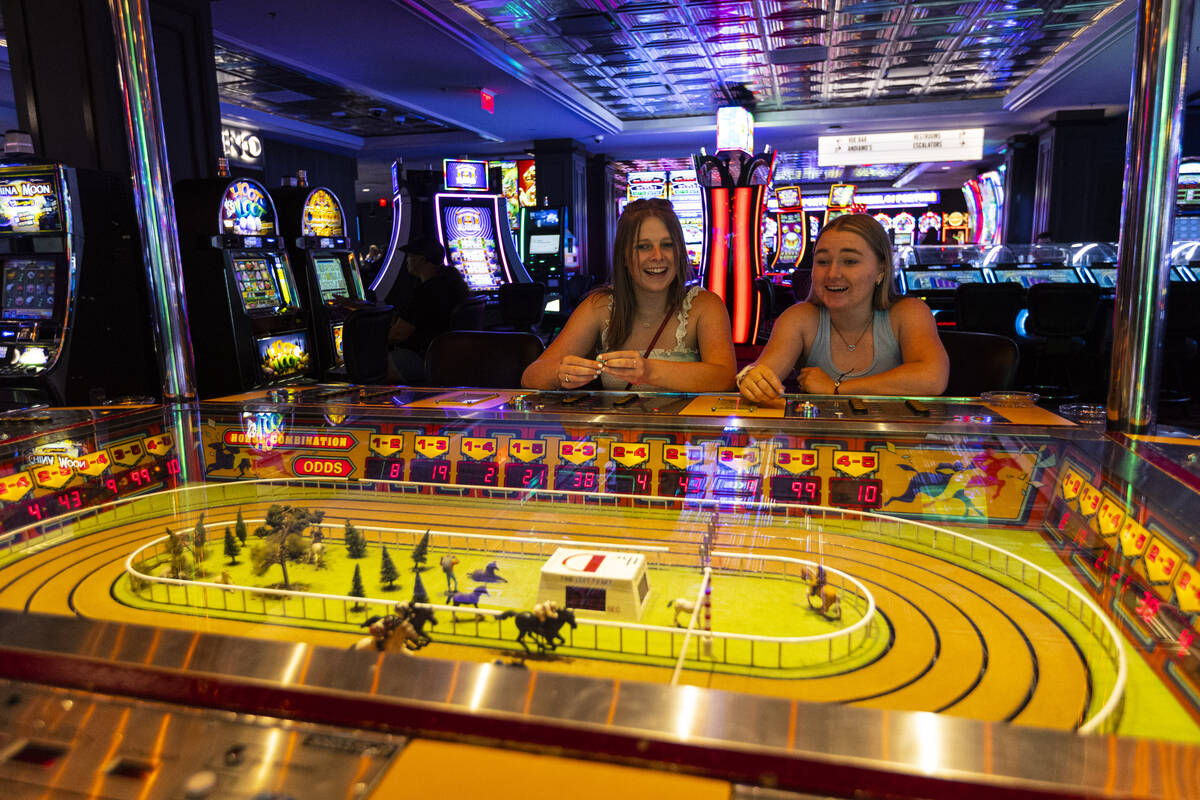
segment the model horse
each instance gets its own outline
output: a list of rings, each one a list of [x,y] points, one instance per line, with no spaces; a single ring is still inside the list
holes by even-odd
[[[488,564],[484,569],[479,570],[475,570],[469,573],[470,578],[475,582],[484,583],[507,582],[507,580],[497,574],[499,568],[498,563],[493,561]]]
[[[355,645],[353,649],[368,649],[367,639],[380,651],[391,649],[404,649],[417,650],[433,641],[431,636],[423,631],[426,623],[436,625],[437,621],[429,607],[421,605],[413,606],[408,603],[401,602],[394,605],[394,613],[384,616],[372,616],[362,623],[359,627],[367,627],[371,635]]]
[[[478,586],[468,592],[457,593],[452,591],[447,592],[450,605],[458,606],[461,605],[470,605],[478,608],[480,596],[489,595],[486,586]]]
[[[817,592],[810,591],[808,598],[810,607],[818,611],[824,616],[830,619],[840,619],[842,611],[839,593],[836,588],[827,584],[822,584]]]
[[[515,640],[530,654],[529,648],[525,641],[525,636],[531,636],[540,654],[555,649],[559,643],[566,644],[565,638],[559,632],[564,624],[569,624],[573,630],[577,627],[574,611],[568,607],[556,611],[553,616],[547,614],[543,620],[535,613],[530,611],[517,613],[510,610],[502,613],[497,620],[503,620],[513,616],[518,632]]]
[[[667,608],[674,608],[674,624],[678,627],[684,627],[680,622],[680,614],[687,614],[690,623],[690,617],[695,611],[697,607],[696,601],[685,597],[681,597],[667,602]]]
[[[404,652],[418,649],[422,646],[420,636],[410,622],[397,615],[389,615],[381,617],[373,617],[362,623],[360,627],[368,627],[369,636],[363,637],[352,646],[351,650],[364,650],[375,649],[381,652]]]

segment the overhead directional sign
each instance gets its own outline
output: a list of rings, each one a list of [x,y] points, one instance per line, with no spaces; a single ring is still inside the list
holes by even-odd
[[[950,130],[827,136],[818,137],[818,166],[851,166],[865,164],[903,163],[976,160],[982,157],[984,129],[980,128]]]

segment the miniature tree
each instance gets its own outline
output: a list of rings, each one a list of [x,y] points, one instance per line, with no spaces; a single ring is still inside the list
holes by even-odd
[[[205,547],[207,540],[207,534],[204,522],[204,513],[202,513],[199,518],[194,529],[192,543],[197,565],[205,560]]]
[[[417,574],[424,569],[424,564],[428,556],[428,547],[430,531],[428,528],[422,537],[414,548],[411,556],[413,563],[412,571]]]
[[[287,561],[298,561],[308,553],[310,546],[302,534],[309,526],[319,524],[324,518],[324,511],[311,511],[291,506],[273,504],[267,511],[265,524],[255,530],[255,535],[263,539],[263,543],[252,550],[252,561],[255,574],[261,576],[272,566],[278,564],[283,572],[283,586],[286,590],[290,585],[287,569]]]
[[[176,578],[184,578],[190,573],[189,554],[189,548],[185,537],[174,533],[170,528],[166,528],[167,543],[166,543],[171,575]]]
[[[393,586],[398,577],[398,572],[390,556],[384,547],[382,550],[380,574],[380,580],[385,585],[384,589],[391,590],[397,587]]]
[[[356,564],[349,596],[359,598],[365,598],[365,590],[361,576],[360,565]],[[365,606],[360,603],[356,603],[350,607],[352,611],[361,611]]]
[[[224,534],[224,555],[230,559],[230,565],[236,565],[238,556],[241,548],[231,528],[226,526]]]
[[[243,517],[242,511],[239,507],[237,514],[235,525],[235,534],[240,544],[244,546],[246,542],[248,530]]]
[[[429,597],[423,584],[419,571],[415,579],[411,603],[429,603]]]
[[[353,559],[357,559],[365,557],[366,553],[366,539],[348,519],[345,527],[344,540],[347,550],[348,556]]]

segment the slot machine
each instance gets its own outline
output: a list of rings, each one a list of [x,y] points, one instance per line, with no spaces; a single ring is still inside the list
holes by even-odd
[[[770,267],[770,272],[781,276],[788,275],[797,267],[804,256],[807,243],[805,228],[805,215],[802,206],[800,186],[787,186],[775,188],[775,197],[778,204],[777,221],[777,248]]]
[[[446,191],[434,195],[434,208],[438,237],[446,251],[447,264],[459,270],[472,292],[494,295],[502,284],[515,282],[528,283],[531,279],[518,254],[507,216],[507,202],[503,194],[489,192],[487,163],[483,161],[453,160],[447,159],[444,163],[444,183]]]
[[[175,200],[198,389],[202,397],[211,397],[311,378],[317,373],[309,333],[309,319],[289,262],[273,200],[261,184],[249,178],[222,178],[181,181],[176,185]]]
[[[115,397],[157,395],[159,390],[145,274],[129,177],[76,169],[35,158],[16,155],[0,160],[0,289],[0,406],[96,404]],[[114,352],[123,352],[121,369],[110,368]]]
[[[547,305],[560,301],[563,296],[565,287],[565,255],[568,232],[566,207],[543,207],[539,208],[521,208],[519,216],[519,232],[523,262],[531,279],[545,284]]]
[[[830,189],[830,193],[821,227],[840,216],[865,210],[865,206],[860,207],[855,204],[856,185],[851,184],[833,184]]]
[[[293,267],[293,273],[305,306],[309,311],[309,337],[315,351],[317,375],[324,375],[329,369],[343,365],[342,330],[345,319],[352,310],[374,306],[367,300],[348,236],[345,216],[338,198],[329,188],[300,186],[278,188],[273,195],[279,215],[280,232]]]

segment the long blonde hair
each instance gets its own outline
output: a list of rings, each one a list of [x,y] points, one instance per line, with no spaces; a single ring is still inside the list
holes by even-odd
[[[682,305],[691,272],[681,225],[669,201],[658,199],[642,199],[629,203],[619,218],[615,235],[610,294],[613,298],[613,310],[609,325],[608,340],[610,347],[619,347],[629,336],[635,314],[635,296],[628,266],[636,261],[635,251],[642,225],[649,217],[655,217],[662,221],[673,243],[676,265],[675,277],[668,291],[667,309],[669,313],[675,313]]]
[[[817,239],[817,245],[824,233],[840,230],[858,235],[864,241],[883,267],[883,279],[875,288],[873,295],[873,308],[877,310],[887,310],[900,297],[895,289],[893,252],[890,239],[880,223],[869,214],[846,214],[833,219],[821,229]],[[807,301],[816,305],[821,305],[814,290],[810,289]]]

